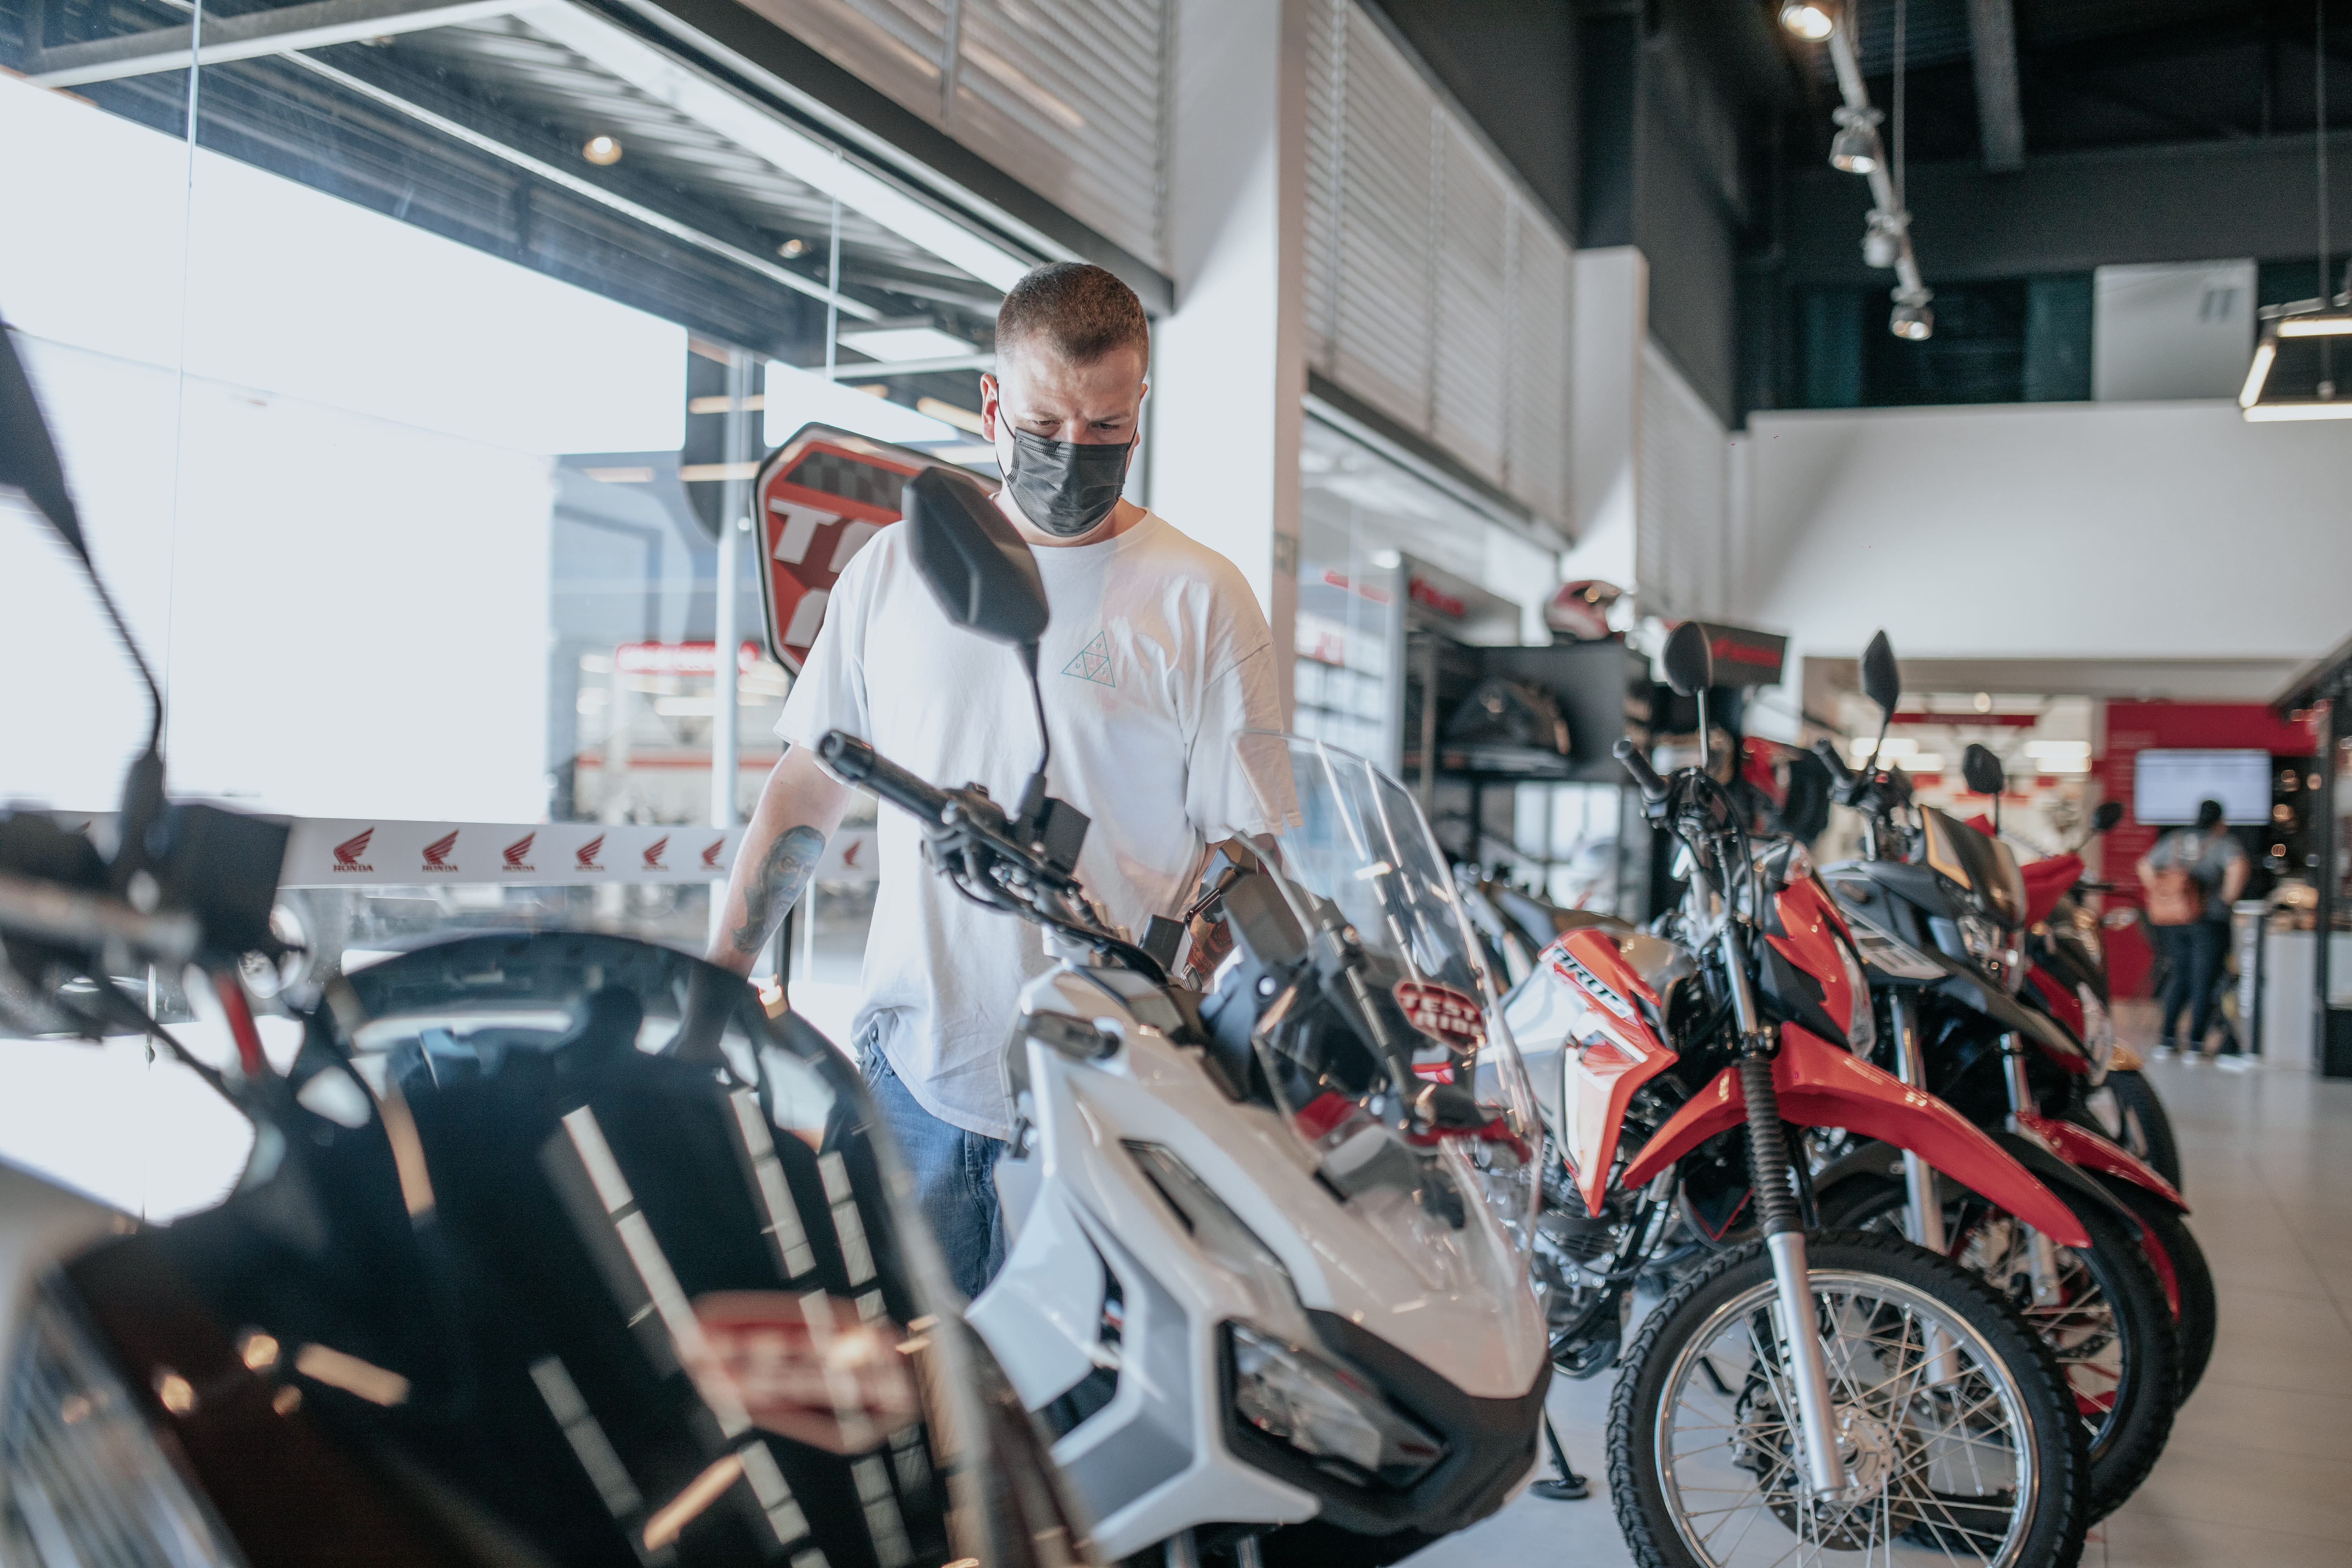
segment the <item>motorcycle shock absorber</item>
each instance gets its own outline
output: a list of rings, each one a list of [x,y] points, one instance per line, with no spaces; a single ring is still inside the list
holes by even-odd
[[[1787,1364],[1797,1394],[1806,1474],[1817,1494],[1843,1493],[1849,1483],[1837,1439],[1823,1345],[1815,1327],[1816,1313],[1809,1276],[1804,1231],[1792,1188],[1792,1169],[1772,1070],[1773,1037],[1760,1025],[1748,976],[1741,926],[1727,921],[1721,939],[1742,1053],[1738,1068],[1744,1100],[1757,1217],[1771,1263],[1786,1346]]]

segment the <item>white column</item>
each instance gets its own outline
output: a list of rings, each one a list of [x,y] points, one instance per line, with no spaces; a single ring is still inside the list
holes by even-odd
[[[1642,348],[1646,337],[1646,262],[1639,249],[1627,246],[1578,251],[1575,258],[1572,333],[1570,521],[1575,546],[1561,562],[1564,580],[1601,579],[1634,589]]]
[[[1171,128],[1167,154],[1167,261],[1176,285],[1176,311],[1155,325],[1151,391],[1150,505],[1181,531],[1231,558],[1255,592],[1273,631],[1285,713],[1290,700],[1300,491],[1299,454],[1305,389],[1303,268],[1306,91],[1306,0],[1177,0]]]
[[[723,829],[737,826],[740,748],[737,648],[742,638],[738,609],[749,521],[751,416],[745,406],[750,392],[753,363],[750,353],[739,348],[730,351],[723,455],[728,478],[723,480],[714,586],[714,717],[711,738],[710,826]],[[716,942],[724,912],[724,879],[712,882],[709,921],[710,941]]]

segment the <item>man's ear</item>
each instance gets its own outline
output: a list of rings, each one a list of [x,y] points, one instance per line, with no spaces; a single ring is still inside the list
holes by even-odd
[[[999,385],[993,374],[983,372],[980,378],[982,408],[980,412],[982,425],[982,438],[993,443],[996,437],[996,425],[999,415]]]

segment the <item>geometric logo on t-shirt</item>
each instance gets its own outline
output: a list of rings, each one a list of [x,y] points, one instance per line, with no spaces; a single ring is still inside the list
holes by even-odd
[[[1107,633],[1098,633],[1064,669],[1063,674],[1081,679],[1116,689],[1116,682],[1112,673]]]

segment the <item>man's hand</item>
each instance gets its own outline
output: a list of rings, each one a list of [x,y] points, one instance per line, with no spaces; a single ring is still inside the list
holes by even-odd
[[[850,789],[824,770],[812,751],[795,745],[788,749],[766,781],[730,879],[719,933],[706,955],[709,962],[740,974],[748,974],[760,952],[809,883],[826,843],[845,811]]]

